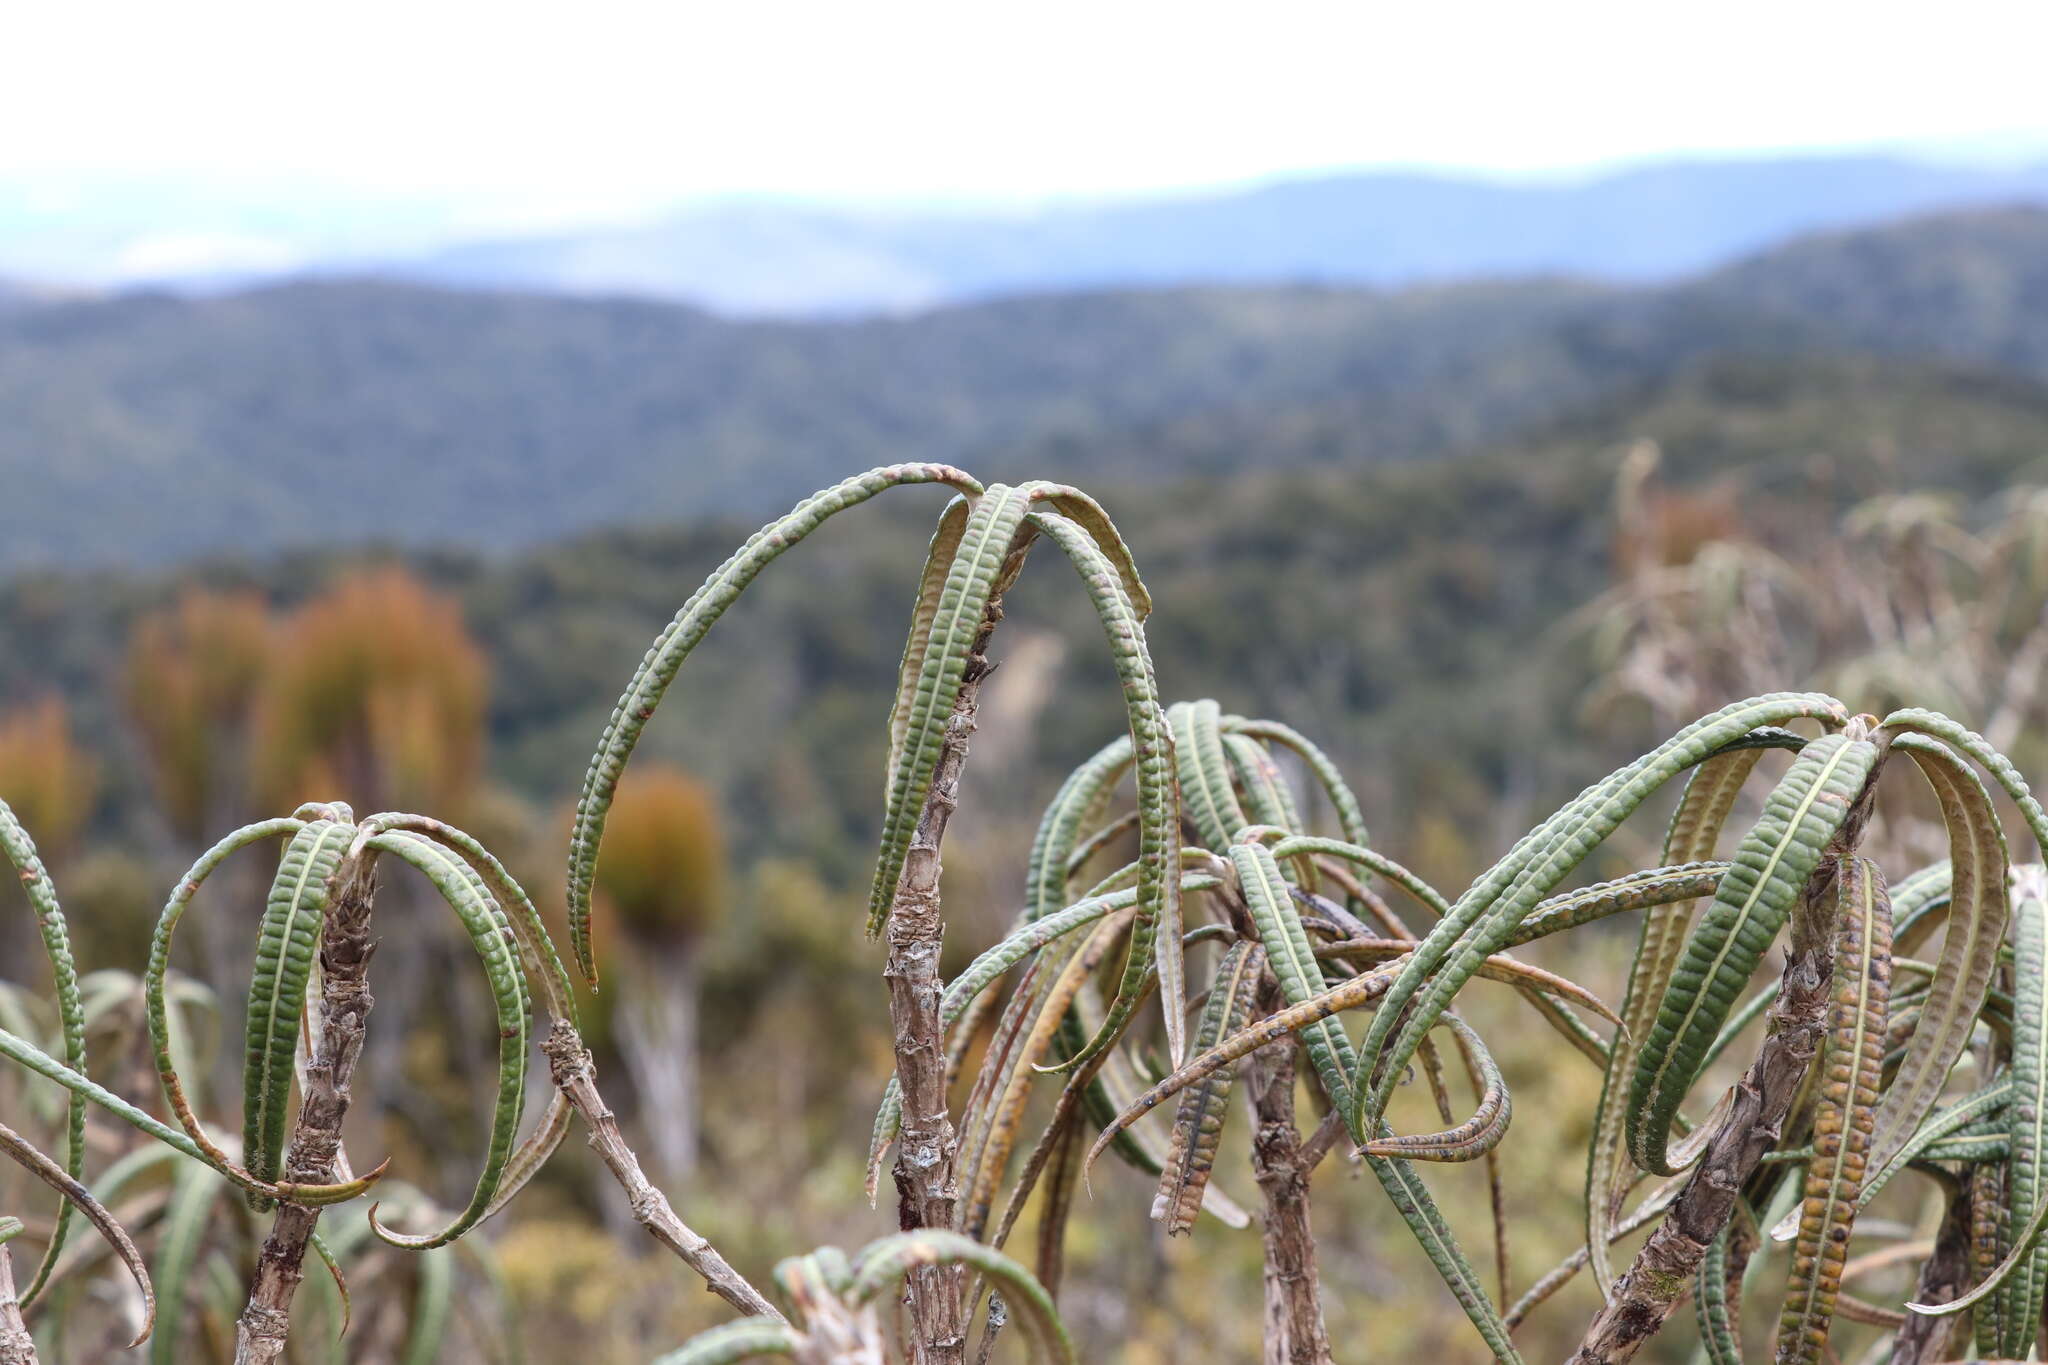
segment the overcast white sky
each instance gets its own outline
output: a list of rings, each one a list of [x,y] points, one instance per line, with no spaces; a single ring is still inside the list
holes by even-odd
[[[1397,164],[1536,170],[1690,153],[2005,139],[2048,145],[2040,66],[2048,9],[2032,0],[1911,6],[1822,2],[1414,4],[899,3],[462,3],[368,0],[343,5],[187,0],[174,4],[16,3],[0,5],[0,180],[43,186],[83,178],[315,183],[370,197],[469,197],[623,213],[733,191],[855,198],[974,199],[1133,192],[1351,166]]]

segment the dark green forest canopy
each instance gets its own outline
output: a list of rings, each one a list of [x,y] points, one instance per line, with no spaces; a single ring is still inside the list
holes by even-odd
[[[1958,215],[1795,244],[1681,286],[1635,290],[1543,279],[1380,292],[1322,287],[1165,290],[1014,299],[901,318],[825,323],[734,322],[666,304],[456,293],[364,281],[302,283],[218,298],[131,297],[47,302],[0,312],[0,566],[159,563],[205,554],[372,540],[505,551],[613,525],[762,517],[850,469],[906,458],[957,460],[990,477],[1068,471],[1099,485],[1291,468],[1344,468],[1499,447],[1563,422],[1596,434],[1669,385],[1742,383],[1737,370],[1698,380],[1710,358],[1748,355],[1758,385],[1788,356],[1883,355],[1978,373],[2000,418],[2039,401],[2030,385],[2048,376],[2039,302],[2048,296],[2048,212],[2014,210]]]

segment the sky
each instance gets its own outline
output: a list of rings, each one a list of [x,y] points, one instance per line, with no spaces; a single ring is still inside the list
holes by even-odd
[[[1937,7],[1810,0],[1687,6],[1629,3],[1476,4],[924,3],[470,3],[364,0],[344,6],[188,0],[124,4],[13,4],[3,25],[9,54],[0,110],[0,191],[55,212],[91,186],[142,184],[199,200],[294,186],[391,215],[474,216],[477,226],[631,218],[704,197],[755,194],[863,201],[978,202],[1136,194],[1352,167],[1398,165],[1541,173],[1677,156],[1887,145],[2048,148],[2038,70],[2048,6],[1954,0]]]

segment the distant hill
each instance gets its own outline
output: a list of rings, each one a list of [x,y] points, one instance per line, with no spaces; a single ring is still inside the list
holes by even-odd
[[[1869,153],[1679,160],[1595,173],[1517,179],[1476,173],[1368,170],[1124,199],[1060,201],[1034,207],[883,207],[754,198],[695,203],[655,219],[519,234],[475,226],[484,207],[451,195],[376,202],[318,187],[157,181],[36,187],[0,183],[0,276],[109,288],[163,286],[217,292],[295,277],[376,276],[444,286],[584,295],[623,295],[693,303],[727,315],[809,317],[897,313],[1015,294],[1215,285],[1402,285],[1527,275],[1573,275],[1614,283],[1664,282],[1713,268],[1804,234],[1872,226],[1924,213],[2048,202],[2048,162],[1973,163],[1932,149],[1925,156]]]
[[[1517,734],[1569,725],[1590,678],[1584,652],[1558,634],[1558,618],[1606,587],[1611,555],[1609,506],[1621,443],[1647,436],[1664,448],[1664,476],[1679,487],[1739,478],[1753,530],[1777,543],[1833,524],[1840,509],[1876,492],[1926,488],[1978,498],[2021,481],[2048,482],[2048,389],[2031,381],[1869,356],[1708,356],[1539,429],[1446,459],[1369,464],[1366,433],[1332,407],[1274,414],[1271,439],[1281,467],[1118,485],[1113,466],[1088,476],[1133,545],[1157,605],[1148,638],[1172,696],[1216,695],[1233,708],[1284,709],[1378,787],[1371,805],[1398,823],[1417,807],[1518,783],[1565,795],[1602,770],[1597,749],[1553,745],[1536,772]],[[737,838],[759,852],[765,830],[802,831],[803,847],[848,881],[868,874],[872,785],[883,761],[872,719],[887,712],[907,599],[940,494],[881,498],[764,578],[693,662],[679,702],[646,742],[720,784]],[[494,770],[502,780],[549,806],[568,795],[622,681],[686,594],[752,528],[732,518],[583,536],[502,555],[413,553],[415,567],[460,598],[491,659]],[[0,578],[0,709],[57,689],[74,703],[81,731],[101,747],[116,806],[142,810],[113,680],[135,612],[173,598],[181,582],[249,583],[288,603],[318,590],[344,556],[339,550],[257,557],[228,540],[229,560],[169,571],[103,570]],[[1011,634],[1064,625],[1062,722],[987,795],[1026,821],[1063,772],[1123,723],[1112,671],[1079,585],[1057,555],[1039,553],[1012,605]],[[1124,438],[1132,465],[1176,461],[1199,432],[1165,426]]]
[[[137,294],[0,311],[0,566],[162,561],[196,554],[371,540],[507,549],[616,523],[760,515],[854,468],[905,458],[954,458],[991,477],[1065,471],[1102,484],[1267,468],[1362,465],[1457,452],[1545,428],[1667,382],[1713,357],[1878,354],[1977,373],[1991,386],[2048,380],[2048,210],[2001,210],[1810,240],[1677,285],[1626,288],[1547,280],[1381,290],[1311,287],[1130,291],[1004,300],[899,319],[811,323],[730,321],[674,304],[444,291],[385,282],[300,283],[211,299]]]
[[[1507,181],[1422,173],[1365,173],[1281,182],[1249,189],[1012,213],[906,213],[750,202],[706,207],[645,227],[463,245],[388,265],[391,272],[420,282],[577,293],[620,293],[691,301],[732,313],[796,314],[906,309],[1014,293],[1227,283],[1319,283],[1384,285],[1531,274],[1567,274],[1614,281],[1653,281],[1698,272],[1805,233],[1873,224],[1936,210],[2048,201],[2048,165],[2000,171],[1874,155],[1668,163],[1573,181]]]

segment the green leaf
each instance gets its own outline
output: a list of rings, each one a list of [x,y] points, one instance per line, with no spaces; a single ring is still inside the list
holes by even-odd
[[[699,1335],[683,1347],[660,1357],[654,1365],[729,1365],[755,1357],[773,1355],[795,1355],[804,1340],[790,1325],[771,1318],[758,1317],[742,1319],[713,1328]]]
[[[2005,1201],[2005,1242],[2017,1246],[2035,1210],[2048,1206],[2048,1000],[2048,872],[2038,865],[2027,865],[2015,870],[2012,900],[2016,1016],[2012,1037],[2011,1076],[2015,1087],[2008,1111],[2009,1156]],[[2001,1353],[2018,1358],[2032,1349],[2048,1287],[2048,1250],[2036,1248],[2009,1280],[2000,1306]]]
[[[1609,1233],[1626,1188],[1621,1160],[1625,1144],[1627,1086],[1684,947],[1695,901],[1682,899],[1651,907],[1642,922],[1621,1008],[1623,1023],[1613,1042],[1594,1115],[1586,1175],[1586,1229],[1592,1274],[1604,1298],[1611,1296],[1614,1277]],[[1666,834],[1662,862],[1689,863],[1712,857],[1735,800],[1762,755],[1762,747],[1731,749],[1707,759],[1696,768],[1680,799]]]
[[[966,525],[971,501],[965,494],[953,498],[942,512],[929,545],[898,674],[898,682],[890,717],[890,745],[887,772],[893,775],[900,767],[911,715],[931,639],[931,632]]]
[[[440,1231],[414,1236],[392,1233],[377,1222],[375,1205],[367,1213],[373,1233],[386,1242],[409,1250],[425,1250],[450,1243],[486,1216],[511,1159],[523,1102],[529,1038],[528,998],[513,931],[498,904],[484,892],[475,872],[452,851],[412,832],[393,830],[370,835],[364,847],[395,856],[423,873],[460,920],[484,968],[496,1007],[498,1040],[497,1095],[484,1164],[468,1206]]]
[[[1336,765],[1322,749],[1290,727],[1275,721],[1226,717],[1223,723],[1226,731],[1277,744],[1294,752],[1303,760],[1326,794],[1336,814],[1343,839],[1353,845],[1364,847],[1371,843],[1360,805]]]
[[[880,1239],[862,1250],[853,1262],[853,1281],[846,1298],[857,1307],[873,1303],[918,1266],[962,1264],[974,1268],[1007,1291],[1006,1301],[1022,1310],[1022,1320],[1036,1350],[1049,1359],[1074,1365],[1078,1360],[1073,1343],[1048,1294],[1029,1271],[998,1251],[957,1233],[926,1229]]]
[[[1893,748],[1911,758],[1936,795],[1950,842],[1949,907],[1939,960],[1907,1050],[1881,1103],[1872,1159],[1880,1166],[1888,1162],[1932,1110],[1967,1045],[1992,984],[2008,920],[2006,840],[1988,796],[1979,780],[1947,747],[1908,732],[1895,737]]]
[[[1139,812],[1138,897],[1129,946],[1109,1014],[1095,1038],[1058,1068],[1067,1071],[1085,1064],[1119,1036],[1136,1008],[1137,990],[1156,964],[1169,1054],[1176,1065],[1185,1055],[1186,993],[1182,941],[1183,922],[1178,868],[1181,803],[1175,777],[1175,746],[1162,709],[1141,621],[1112,563],[1080,525],[1048,510],[1033,510],[1029,521],[1060,548],[1081,576],[1108,640],[1122,688],[1131,740]]]
[[[871,938],[880,933],[889,913],[917,823],[937,767],[950,717],[963,685],[967,662],[982,628],[985,609],[1000,591],[998,582],[1011,558],[1028,504],[1027,494],[999,483],[974,500],[931,620],[927,644],[916,653],[921,666],[916,683],[901,711],[904,736],[888,778],[878,861],[871,886],[867,929]]]
[[[608,720],[586,774],[577,806],[568,859],[567,898],[573,950],[587,981],[597,984],[590,940],[590,900],[603,828],[620,778],[643,730],[684,662],[716,622],[765,567],[836,514],[895,486],[940,482],[966,494],[979,494],[981,485],[951,465],[901,464],[872,470],[810,496],[783,517],[762,528],[707,578],[653,643]]]
[[[1098,818],[1110,792],[1133,761],[1133,743],[1128,733],[1109,743],[1068,776],[1041,819],[1028,860],[1025,918],[1040,919],[1070,904],[1068,894],[1074,856],[1081,841],[1081,831]]]
[[[2010,1075],[1939,1110],[1884,1164],[1875,1168],[1859,1195],[1859,1204],[1866,1206],[1894,1176],[1915,1160],[1934,1159],[1926,1154],[1946,1140],[1982,1121],[1996,1121],[2001,1139],[2006,1136],[2007,1126],[2002,1112],[2012,1099],[2014,1084]]]
[[[1511,1098],[1500,1069],[1478,1034],[1454,1014],[1446,1014],[1441,1021],[1453,1031],[1456,1042],[1481,1091],[1477,1108],[1472,1118],[1440,1133],[1380,1138],[1363,1146],[1367,1155],[1449,1163],[1477,1160],[1494,1150],[1507,1132],[1512,1112]]]
[[[1292,1005],[1304,1005],[1325,990],[1321,971],[1275,856],[1269,847],[1254,842],[1230,845],[1229,856],[1238,878],[1250,914],[1284,998]],[[1355,1057],[1348,1037],[1335,1018],[1309,1024],[1301,1031],[1306,1052],[1333,1106],[1342,1111],[1349,1109]]]
[[[1760,728],[1804,717],[1842,725],[1848,719],[1841,703],[1820,693],[1771,694],[1729,705],[1687,727],[1651,753],[1599,781],[1525,837],[1458,899],[1452,910],[1421,943],[1370,1024],[1359,1054],[1359,1107],[1351,1118],[1354,1139],[1377,1127],[1396,1084],[1423,1037],[1484,960],[1508,940],[1534,908],[1665,781]]]
[[[299,829],[286,846],[268,896],[258,938],[246,1013],[243,1163],[260,1180],[275,1181],[280,1173],[287,1132],[286,1111],[294,1079],[294,1059],[311,971],[329,901],[329,883],[357,830],[353,825],[320,818]],[[270,1205],[257,1197],[251,1201],[260,1210]]]
[[[53,976],[66,1063],[81,1074],[87,1070],[84,1021],[77,972],[69,941],[66,921],[53,884],[29,834],[4,800],[0,800],[0,849],[14,868],[36,919],[38,932]],[[24,1309],[36,1302],[44,1289],[67,1240],[74,1207],[69,1200],[60,1200],[43,1256],[18,1297]],[[68,1102],[62,1169],[74,1180],[82,1177],[84,1155],[85,1099],[74,1091]]]
[[[1225,854],[1247,821],[1231,783],[1231,774],[1222,743],[1220,706],[1214,700],[1175,703],[1166,714],[1173,733],[1177,772],[1184,812],[1203,844],[1213,852]]]
[[[1873,743],[1836,734],[1809,743],[1768,798],[1762,815],[1745,837],[1712,902],[1688,940],[1638,1058],[1630,1093],[1627,1132],[1629,1152],[1639,1167],[1654,1174],[1674,1174],[1667,1155],[1671,1125],[1727,1015],[1815,871],[1826,848],[1846,820],[1880,753]]]
[[[247,1193],[312,1206],[346,1201],[362,1193],[381,1176],[383,1167],[356,1179],[325,1186],[266,1181],[255,1177],[212,1141],[189,1103],[175,1065],[165,990],[174,932],[196,893],[215,869],[238,849],[281,835],[296,835],[306,823],[296,817],[260,821],[231,833],[201,855],[179,881],[163,909],[153,936],[150,960],[144,975],[145,1009],[156,1066],[169,1104],[184,1131],[169,1140],[163,1125],[75,1071],[58,1064],[12,1035],[0,1040],[0,1051],[60,1082],[133,1125],[216,1169]]]

